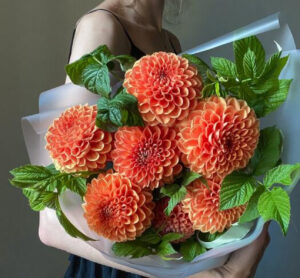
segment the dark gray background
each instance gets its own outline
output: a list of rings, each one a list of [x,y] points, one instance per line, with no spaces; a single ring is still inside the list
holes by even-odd
[[[73,26],[80,15],[97,5],[99,1],[95,0],[54,0],[50,1],[42,0],[28,0],[24,1],[10,0],[0,0],[0,86],[1,90],[0,111],[1,115],[0,148],[1,169],[0,182],[1,187],[0,232],[0,277],[27,277],[31,278],[40,277],[62,277],[67,265],[67,253],[44,246],[40,242],[38,236],[38,214],[31,211],[20,191],[11,187],[8,182],[8,173],[9,169],[28,162],[27,156],[21,132],[20,120],[22,116],[36,113],[39,93],[45,90],[62,84],[65,78],[64,71]],[[222,34],[278,11],[282,11],[291,27],[298,47],[300,42],[299,17],[300,4],[299,0],[190,0],[186,0],[186,7],[181,24],[165,26],[179,36],[184,49],[214,38]],[[276,225],[271,224],[271,231],[272,241],[260,266],[256,278],[279,278],[283,277],[292,278],[300,277],[298,262],[300,255],[300,236],[299,232],[300,218],[300,189],[296,188],[292,198],[293,216],[288,236],[284,239]]]

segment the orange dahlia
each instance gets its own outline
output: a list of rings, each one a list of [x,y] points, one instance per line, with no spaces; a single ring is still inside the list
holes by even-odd
[[[220,211],[219,208],[219,196],[221,185],[209,180],[207,182],[209,189],[200,181],[202,180],[196,180],[187,188],[188,192],[186,196],[182,202],[183,206],[183,211],[188,213],[190,219],[193,224],[193,228],[196,230],[199,230],[204,233],[208,232],[212,234],[218,232],[222,232],[226,229],[230,228],[234,223],[238,221],[240,217],[243,213],[246,207],[245,205],[235,207],[231,209]]]
[[[173,177],[181,172],[182,167],[179,163],[179,152],[176,141],[177,137],[177,134],[173,128],[165,127],[157,125],[159,126],[148,126],[144,128],[138,127],[121,127],[115,134],[114,149],[111,154],[115,170],[124,175],[143,188],[148,187],[152,189],[156,188],[165,183],[169,183],[173,181]]]
[[[194,233],[193,225],[189,218],[188,213],[183,212],[182,205],[181,203],[177,204],[169,216],[165,215],[164,211],[168,204],[170,198],[167,197],[160,199],[156,205],[154,212],[155,216],[153,222],[153,226],[157,229],[161,229],[161,235],[173,232],[175,233],[179,233],[183,235],[183,237],[173,243],[182,242],[191,237]]]
[[[91,181],[91,184],[88,184],[83,206],[85,212],[84,215],[90,228],[98,234],[108,239],[119,242],[133,240],[142,234],[145,230],[151,226],[151,222],[153,218],[153,209],[155,205],[152,201],[152,194],[148,191],[143,190],[138,186],[131,182],[128,178],[116,173],[107,173],[105,174],[101,174],[96,178]]]
[[[158,52],[151,55],[144,56],[134,64],[133,68],[127,71],[125,77],[124,86],[129,93],[137,97],[139,105],[139,110],[144,120],[150,125],[154,125],[161,124],[165,126],[172,126],[176,120],[181,120],[187,117],[190,110],[194,109],[197,103],[197,98],[200,97],[203,85],[202,80],[194,66],[190,65],[187,59],[178,56],[172,53]]]
[[[112,138],[111,134],[98,128],[95,124],[97,112],[97,106],[77,105],[66,110],[59,118],[55,119],[51,126],[50,126],[46,135],[46,149],[48,150],[56,168],[64,172],[92,171],[104,168],[108,159],[109,153],[112,147]]]
[[[259,137],[259,122],[255,115],[255,112],[249,107],[245,101],[230,97],[225,98],[214,96],[199,102],[195,110],[191,112],[187,119],[180,124],[178,147],[183,154],[182,161],[194,171],[200,173],[209,178],[216,174],[223,177],[229,174],[234,170],[245,167],[252,156],[257,145]]]

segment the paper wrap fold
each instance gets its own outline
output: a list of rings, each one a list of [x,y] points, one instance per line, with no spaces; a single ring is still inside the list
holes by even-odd
[[[287,25],[280,26],[279,14],[275,14],[240,29],[184,52],[191,54],[198,54],[203,60],[209,60],[209,56],[215,56],[232,57],[232,45],[227,45],[235,40],[252,35],[264,34],[261,38],[268,55],[276,51],[275,41],[284,49],[284,55],[290,55],[287,65],[281,74],[281,78],[294,79],[286,102],[275,112],[261,120],[261,127],[276,125],[282,130],[285,137],[284,142],[283,163],[295,163],[300,161],[300,149],[298,145],[300,134],[300,91],[300,79],[296,73],[300,71],[300,51],[296,49],[293,37]],[[88,243],[111,261],[140,270],[152,276],[165,278],[170,277],[185,277],[201,271],[223,265],[230,253],[251,243],[260,235],[263,227],[263,220],[259,219],[251,224],[241,226],[235,225],[229,231],[212,243],[204,243],[209,248],[214,248],[197,257],[192,263],[186,263],[179,259],[171,261],[163,261],[157,256],[152,256],[136,259],[121,258],[114,256],[111,250],[112,242],[93,233],[88,227],[83,215],[80,196],[68,191],[60,197],[62,209],[71,222],[82,232],[98,241]],[[96,104],[99,96],[93,94],[81,87],[71,84],[67,84],[40,94],[39,103],[39,114],[29,116],[22,119],[22,126],[30,162],[35,165],[48,165],[52,163],[50,158],[45,148],[45,134],[51,122],[67,108],[77,104]],[[296,185],[298,179],[293,182]]]

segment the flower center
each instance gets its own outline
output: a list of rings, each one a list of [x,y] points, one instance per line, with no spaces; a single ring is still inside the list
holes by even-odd
[[[137,148],[135,152],[135,159],[136,163],[140,166],[153,166],[153,165],[159,156],[159,149],[157,144],[155,143],[149,142],[149,140],[142,142],[137,146]]]
[[[103,219],[107,220],[112,217],[113,212],[112,208],[109,206],[106,206],[102,207],[102,208],[100,212],[102,220]]]

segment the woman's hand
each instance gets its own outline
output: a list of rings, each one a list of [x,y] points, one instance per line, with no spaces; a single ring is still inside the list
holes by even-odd
[[[189,277],[190,278],[253,278],[255,274],[258,265],[260,261],[263,256],[264,252],[270,241],[270,237],[268,231],[269,223],[266,223],[263,230],[261,235],[251,244],[231,254],[229,260],[222,266],[218,268],[211,270],[199,273]]]

